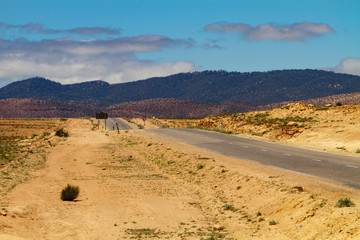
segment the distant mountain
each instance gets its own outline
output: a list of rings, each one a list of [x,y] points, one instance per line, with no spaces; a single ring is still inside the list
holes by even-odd
[[[93,81],[75,84],[63,85],[59,83],[40,77],[36,77],[20,81],[14,82],[0,89],[0,99],[15,98],[35,98],[39,99],[60,101],[69,102],[74,102],[87,104],[105,105],[101,103],[108,102],[108,94],[111,85],[103,81]]]
[[[358,93],[341,94],[328,96],[320,98],[314,98],[308,99],[301,101],[307,104],[311,104],[315,106],[322,106],[328,104],[330,104],[334,106],[339,103],[343,105],[351,105],[360,104],[360,92],[356,92]],[[290,103],[294,103],[294,101],[286,101],[284,102],[274,103],[262,106],[258,106],[254,108],[257,110],[268,110],[286,105]]]
[[[40,77],[14,82],[0,89],[0,99],[15,98],[34,98],[85,104],[103,105],[107,106],[127,102],[168,98],[185,100],[204,104],[235,103],[253,106],[258,106],[287,101],[298,101],[313,98],[319,98],[333,95],[360,92],[360,76],[350,75],[318,70],[282,70],[278,71],[244,73],[220,71],[209,71],[177,74],[166,77],[159,77],[133,82],[111,85],[102,81],[94,81],[76,84],[63,85]]]
[[[0,117],[3,118],[57,118],[64,117],[69,118],[90,117],[94,117],[96,113],[104,110],[105,109],[95,105],[87,105],[75,103],[63,102],[49,100],[31,99],[27,98],[21,99],[12,98],[10,99],[6,99],[0,100]]]
[[[109,117],[126,117],[130,118],[137,117],[177,118],[199,118],[211,116],[223,113],[235,113],[253,110],[250,107],[234,103],[212,104],[203,104],[195,103],[190,101],[174,99],[155,99],[123,103],[112,105],[107,107],[95,105],[64,102],[50,100],[28,99],[15,99],[13,98],[0,100],[0,117],[5,118],[54,118],[65,117],[69,118],[90,117],[95,117],[96,113],[101,111],[109,113]]]
[[[200,118],[213,116],[224,113],[235,113],[262,110],[268,110],[289,104],[291,101],[270,104],[256,107],[235,103],[206,104],[202,103],[197,103],[185,100],[173,99],[153,99],[116,104],[105,107],[92,104],[82,104],[49,100],[29,99],[4,99],[0,101],[0,117],[5,118],[42,118],[40,117],[52,118],[67,117],[65,118],[88,117],[95,117],[95,113],[102,111],[107,112],[110,117],[126,117],[130,118],[137,117],[178,118]],[[339,102],[343,104],[360,104],[360,92],[357,93],[343,94],[305,100],[305,103],[316,105],[335,104]]]
[[[233,103],[208,104],[200,103],[191,102],[193,101],[174,99],[148,99],[150,100],[137,101],[117,104],[107,107],[106,111],[112,116],[140,117],[147,116],[145,117],[168,118],[200,118],[217,115],[223,113],[234,113],[250,111],[255,108],[241,104]]]

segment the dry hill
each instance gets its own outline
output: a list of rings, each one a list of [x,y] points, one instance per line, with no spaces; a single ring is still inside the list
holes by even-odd
[[[252,136],[259,136],[269,140],[286,142],[319,149],[333,151],[340,151],[353,154],[360,153],[360,105],[331,106],[331,105],[317,107],[310,104],[300,102],[286,105],[269,111],[265,111],[220,115],[200,120],[197,125],[198,127],[213,128],[223,131],[230,131],[234,133],[240,133]]]

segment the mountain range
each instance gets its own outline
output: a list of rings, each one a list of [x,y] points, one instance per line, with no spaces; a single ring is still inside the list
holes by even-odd
[[[38,104],[44,106],[57,106],[61,109],[67,109],[74,108],[79,110],[71,111],[57,111],[56,116],[62,114],[68,116],[86,115],[101,109],[112,112],[115,116],[145,115],[152,111],[153,115],[164,117],[202,117],[227,112],[240,112],[254,110],[284,102],[302,101],[327,97],[335,95],[343,94],[343,98],[349,94],[355,94],[360,92],[360,76],[317,70],[283,70],[264,72],[256,72],[246,73],[219,71],[208,71],[177,74],[165,77],[158,77],[132,82],[116,84],[110,84],[100,80],[81,83],[64,85],[41,77],[37,77],[14,82],[0,89],[0,107],[10,103],[10,99],[33,99],[33,105],[36,98]],[[358,103],[355,97],[353,103]]]

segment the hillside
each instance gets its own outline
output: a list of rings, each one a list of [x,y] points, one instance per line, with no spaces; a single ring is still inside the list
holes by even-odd
[[[12,83],[0,89],[0,99],[15,98],[32,98],[108,106],[119,103],[161,98],[169,98],[185,100],[199,103],[216,104],[228,102],[254,106],[264,105],[287,101],[302,101],[307,99],[324,97],[332,95],[353,93],[360,92],[360,76],[349,75],[317,70],[280,70],[282,71],[259,72],[246,73],[219,71],[209,71],[177,74],[173,76],[152,78],[145,80],[111,85],[102,81],[96,81],[74,84],[64,85],[39,77]]]
[[[47,100],[31,99],[5,99],[0,101],[0,117],[3,118],[53,118],[66,117],[77,118],[81,117],[94,116],[96,112],[103,110],[100,107],[92,105],[86,105],[74,103],[63,102]]]
[[[254,137],[260,137],[267,140],[284,142],[315,149],[353,154],[359,155],[360,151],[360,127],[360,105],[326,106],[317,107],[306,103],[299,102],[290,104],[268,111],[262,111],[232,114],[225,114],[199,120],[196,126],[234,133],[245,134]]]
[[[0,100],[0,117],[5,118],[47,118],[64,117],[69,118],[90,117],[94,117],[97,112],[103,111],[108,113],[110,117],[143,117],[141,116],[151,117],[155,116],[159,118],[198,118],[207,117],[223,113],[233,113],[253,110],[252,107],[234,103],[212,104],[201,104],[183,100],[173,99],[154,99],[116,104],[107,107],[103,106],[99,106],[92,104],[82,104],[48,100],[28,99],[6,99]]]
[[[175,99],[150,99],[146,100],[124,103],[117,104],[107,107],[107,112],[112,116],[140,117],[144,116],[148,117],[167,118],[201,118],[207,116],[211,116],[223,113],[232,113],[248,111],[253,108],[252,107],[234,103],[212,104],[195,103],[190,101]]]

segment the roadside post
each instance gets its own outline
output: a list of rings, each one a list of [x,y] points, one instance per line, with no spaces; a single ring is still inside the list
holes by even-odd
[[[144,123],[144,127],[146,122],[146,117],[143,117],[142,119]]]
[[[99,127],[99,123],[100,119],[104,119],[105,121],[105,131],[106,129],[106,120],[108,117],[108,113],[100,112],[101,113],[96,113],[96,119],[98,119],[98,129]]]
[[[119,129],[118,123],[116,123],[116,127],[117,127],[118,134],[120,134]]]

